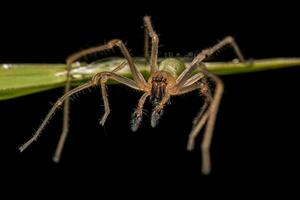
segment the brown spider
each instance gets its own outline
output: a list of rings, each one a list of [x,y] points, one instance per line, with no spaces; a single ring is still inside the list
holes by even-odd
[[[131,56],[128,50],[122,41],[118,39],[111,40],[107,44],[86,49],[73,54],[66,59],[67,71],[67,83],[65,87],[65,94],[57,100],[32,138],[19,148],[22,153],[32,142],[36,140],[47,123],[51,118],[57,109],[64,103],[64,115],[63,130],[53,159],[56,163],[59,161],[68,130],[69,97],[78,92],[97,85],[100,83],[103,97],[105,112],[100,122],[101,126],[104,124],[110,112],[106,89],[106,83],[108,79],[112,79],[118,82],[126,85],[134,89],[144,92],[138,103],[138,105],[132,116],[131,127],[132,131],[136,131],[139,127],[141,123],[143,114],[143,108],[145,101],[149,95],[154,107],[151,117],[151,126],[155,127],[162,115],[164,106],[169,100],[171,96],[181,95],[198,89],[205,100],[205,102],[193,122],[193,127],[188,139],[187,149],[190,151],[194,149],[194,143],[197,136],[202,128],[206,124],[203,140],[201,145],[202,155],[202,173],[209,174],[211,169],[209,148],[210,147],[216,116],[222,95],[223,91],[223,83],[217,76],[207,71],[203,63],[204,60],[220,49],[229,44],[233,47],[240,61],[244,62],[244,59],[237,45],[232,37],[227,37],[212,47],[204,50],[197,55],[187,67],[180,60],[173,58],[168,58],[164,60],[158,65],[158,47],[159,39],[152,26],[149,15],[144,17],[145,33],[145,58],[149,60],[150,68],[150,76],[147,82],[135,65]],[[126,61],[122,63],[110,72],[103,72],[95,74],[90,81],[74,89],[70,90],[70,82],[71,76],[70,71],[72,63],[89,54],[114,48],[112,47],[118,47],[121,51]],[[131,71],[133,79],[126,78],[116,73],[122,69],[128,65]],[[208,79],[212,80],[216,84],[213,93],[207,83]],[[151,55],[149,56],[148,47],[149,49],[149,36],[151,39]]]

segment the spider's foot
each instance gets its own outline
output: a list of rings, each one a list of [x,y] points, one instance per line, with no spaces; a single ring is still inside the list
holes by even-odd
[[[205,148],[203,149],[202,147],[202,174],[206,175],[210,174],[211,170],[211,163],[209,150]]]
[[[100,125],[104,126],[105,123],[108,116],[109,115],[105,113],[101,119],[99,123],[100,123]]]
[[[187,150],[190,151],[192,151],[194,149],[195,143],[195,139],[193,138],[189,138],[187,146]]]
[[[104,126],[105,122],[105,120],[101,119],[99,122],[100,125],[103,126]]]
[[[133,113],[132,118],[131,125],[131,129],[133,132],[137,131],[137,130],[139,127],[141,123],[142,119],[142,112],[139,112],[137,111]]]
[[[153,128],[157,126],[158,124],[158,122],[161,117],[163,113],[163,110],[157,109],[159,110],[154,110],[151,116],[151,125]]]

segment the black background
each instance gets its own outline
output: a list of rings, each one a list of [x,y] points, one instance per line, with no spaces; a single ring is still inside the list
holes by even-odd
[[[66,185],[91,186],[99,191],[103,190],[102,184],[109,188],[128,186],[134,190],[145,185],[167,187],[170,182],[180,187],[195,181],[197,186],[202,182],[206,187],[195,190],[199,195],[208,187],[226,186],[228,182],[233,181],[242,188],[266,190],[265,185],[280,186],[288,184],[293,186],[292,180],[299,179],[299,139],[299,100],[300,68],[294,68],[255,73],[223,76],[225,92],[218,117],[211,150],[213,161],[211,176],[206,177],[201,175],[201,159],[199,146],[193,153],[185,151],[187,136],[191,127],[191,122],[202,103],[201,98],[196,94],[173,98],[170,105],[165,108],[165,113],[158,127],[154,129],[150,128],[149,118],[151,107],[147,104],[148,116],[144,117],[143,124],[138,132],[132,133],[129,128],[130,117],[141,94],[123,86],[109,86],[109,98],[112,111],[104,128],[99,125],[98,121],[103,111],[100,89],[95,89],[90,93],[83,94],[72,102],[70,132],[60,165],[54,164],[51,159],[61,130],[61,111],[57,112],[38,141],[22,154],[17,152],[17,147],[30,137],[54,102],[62,93],[63,89],[57,89],[11,100],[0,102],[1,118],[1,146],[3,174],[7,176],[5,183],[19,189],[28,184],[33,191],[37,185],[55,192],[62,190]],[[96,45],[115,38],[125,41],[133,56],[141,56],[143,52],[143,30],[142,17],[147,14],[152,16],[154,26],[160,37],[160,55],[171,52],[184,55],[190,52],[196,53],[228,35],[233,35],[247,58],[288,57],[299,57],[299,20],[297,6],[287,1],[278,3],[246,2],[237,3],[205,2],[155,2],[149,1],[140,3],[97,2],[99,3],[82,2],[68,5],[41,3],[30,6],[21,4],[2,6],[1,18],[0,61],[7,63],[25,62],[44,63],[62,63],[67,56],[75,51]],[[212,59],[215,60],[231,60],[235,55],[228,47]],[[88,58],[92,60],[102,56]],[[253,184],[245,185],[253,180]]]

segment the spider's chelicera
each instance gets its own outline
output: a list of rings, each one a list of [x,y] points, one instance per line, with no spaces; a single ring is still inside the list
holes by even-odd
[[[68,131],[69,105],[69,97],[78,92],[100,84],[101,88],[105,111],[100,121],[101,126],[104,124],[110,112],[106,89],[106,83],[108,79],[111,79],[139,91],[144,93],[140,99],[136,108],[132,116],[131,125],[132,131],[136,131],[139,127],[142,121],[144,104],[148,96],[154,107],[151,116],[151,126],[156,127],[163,113],[163,108],[169,100],[171,96],[181,95],[198,89],[205,101],[193,122],[193,126],[189,138],[187,146],[187,150],[193,150],[196,137],[205,125],[204,137],[201,144],[202,156],[202,173],[207,174],[211,171],[209,150],[216,116],[223,91],[223,85],[221,80],[215,75],[206,70],[203,61],[220,49],[229,44],[233,47],[239,59],[243,62],[244,59],[237,45],[234,41],[232,37],[226,37],[221,41],[210,48],[203,50],[194,58],[190,64],[186,66],[183,62],[175,58],[168,58],[162,61],[158,65],[158,49],[159,39],[152,26],[149,15],[144,17],[145,33],[145,58],[149,61],[150,69],[150,76],[147,81],[136,67],[128,50],[122,41],[117,39],[111,40],[107,44],[86,49],[73,54],[68,57],[66,61],[67,69],[67,83],[65,87],[65,94],[57,100],[32,138],[20,147],[20,152],[24,150],[41,135],[42,130],[55,112],[64,103],[64,117],[63,130],[53,159],[57,162],[59,161]],[[117,66],[113,71],[96,73],[90,81],[74,89],[70,89],[71,71],[71,64],[75,62],[86,55],[115,48],[113,47],[118,47],[123,55],[126,61]],[[116,73],[126,66],[129,66],[132,75],[132,79],[127,78]],[[213,82],[214,88],[211,89],[208,84],[209,81]],[[151,40],[151,52],[149,56],[149,37]]]

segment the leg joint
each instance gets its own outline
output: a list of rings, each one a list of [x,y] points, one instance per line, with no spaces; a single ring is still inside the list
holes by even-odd
[[[93,84],[96,85],[100,82],[98,81],[105,82],[106,82],[109,77],[111,74],[111,72],[103,72],[99,73],[93,76],[91,81],[92,81]]]
[[[114,40],[110,40],[107,44],[109,48],[113,48],[115,46],[120,46],[124,43],[120,40],[118,39],[112,39]]]
[[[230,43],[234,42],[234,38],[232,36],[228,36],[224,38],[224,41],[228,42],[226,43]]]
[[[206,58],[212,54],[213,52],[214,51],[210,48],[202,50],[201,54],[204,55],[205,59]]]
[[[158,43],[159,42],[159,38],[157,34],[155,33],[153,34],[150,35],[150,36],[152,39],[153,44],[154,43]]]

